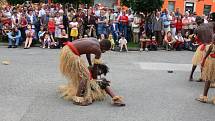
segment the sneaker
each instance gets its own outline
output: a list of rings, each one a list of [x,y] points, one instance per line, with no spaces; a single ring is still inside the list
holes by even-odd
[[[144,50],[148,52],[149,51],[148,48],[144,48],[146,49]]]
[[[13,48],[17,48],[17,45],[16,45],[14,46],[13,47]]]
[[[9,45],[8,48],[12,48],[12,45]]]
[[[141,49],[140,47],[140,51],[143,51],[142,47]]]

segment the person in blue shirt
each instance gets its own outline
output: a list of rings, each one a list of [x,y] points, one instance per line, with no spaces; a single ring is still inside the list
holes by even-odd
[[[15,43],[13,47],[13,48],[17,48],[20,40],[21,38],[21,31],[17,29],[19,28],[15,27],[14,27],[11,32],[10,32],[6,35],[8,35],[8,42],[9,40],[8,48],[12,48],[13,41]]]

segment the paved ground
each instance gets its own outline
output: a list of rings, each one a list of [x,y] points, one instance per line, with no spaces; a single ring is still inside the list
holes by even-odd
[[[112,87],[118,94],[124,96],[127,106],[122,108],[112,106],[110,98],[102,102],[96,102],[92,105],[87,107],[80,107],[73,104],[60,98],[56,90],[59,85],[67,82],[61,75],[58,70],[59,50],[52,50],[36,48],[25,50],[20,48],[14,49],[10,49],[0,46],[0,61],[8,60],[12,63],[9,65],[0,65],[0,121],[215,121],[215,106],[208,104],[203,104],[193,100],[203,91],[203,83],[187,82],[191,66],[190,63],[193,53],[185,51],[181,52],[168,52],[164,51],[150,52],[130,52],[126,53],[110,52],[103,55],[106,64],[108,64],[111,70],[107,77],[112,81]],[[215,94],[214,89],[211,89],[209,95],[211,96]],[[168,70],[173,70],[175,73],[167,73]],[[198,77],[199,72],[194,76]]]

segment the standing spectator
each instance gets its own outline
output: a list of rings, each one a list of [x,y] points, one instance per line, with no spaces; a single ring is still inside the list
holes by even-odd
[[[121,16],[120,15],[118,19],[119,23],[119,27],[120,33],[124,35],[127,40],[128,38],[128,37],[127,33],[129,21],[128,20],[128,16],[126,16],[126,12],[124,10]]]
[[[195,28],[197,28],[195,20],[195,18],[194,14],[190,14],[189,21],[190,19],[190,23],[188,29],[189,27],[189,33],[192,34],[193,34]]]
[[[83,18],[82,17],[84,16],[79,16],[81,17],[77,17],[78,27],[78,33],[79,37],[83,37],[84,33],[84,27]]]
[[[96,16],[95,18],[94,13],[90,13],[88,16],[87,23],[88,21],[87,26],[87,32],[85,33],[87,33],[89,37],[96,37]]]
[[[61,15],[60,17],[60,15],[57,11],[56,16],[54,19],[55,21],[55,37],[58,38],[61,36],[61,30],[63,27],[62,28],[63,24],[63,19]]]
[[[46,10],[46,14],[42,15],[40,19],[40,25],[44,27],[46,30],[47,28],[50,16],[50,12],[49,14],[50,11]]]
[[[175,14],[175,18],[176,17],[182,16],[181,15],[179,8],[176,8]]]
[[[133,37],[133,41],[134,43],[138,43],[139,41],[140,26],[141,20],[139,13],[137,13],[134,17],[134,19],[131,26],[132,28]]]
[[[156,12],[156,16],[153,18],[152,23],[152,30],[154,34],[154,35],[156,38],[158,44],[161,45],[162,45],[162,35],[163,25],[163,21],[160,17],[160,12]]]
[[[13,13],[11,20],[12,20],[12,28],[16,27],[14,26],[19,27],[20,25],[20,15],[19,17],[16,10],[14,10]]]
[[[178,31],[182,31],[182,27],[183,25],[182,21],[181,16],[178,16],[176,20],[176,33],[178,33]]]
[[[132,24],[134,20],[134,16],[132,12],[130,11],[132,10],[128,10],[128,15],[127,13],[128,19],[128,26],[127,35],[127,39],[130,41],[132,38],[131,39],[132,35]],[[139,40],[138,39],[138,41],[139,41]]]
[[[46,10],[46,6],[47,5],[43,4],[39,12],[38,18],[39,16],[40,18],[44,15],[46,14],[45,8]]]
[[[29,49],[32,43],[32,41],[35,35],[35,31],[36,30],[32,29],[31,25],[28,25],[27,28],[26,32],[25,30],[26,35],[26,39],[24,49]]]
[[[119,21],[115,20],[111,23],[111,32],[113,36],[113,38],[115,42],[118,42],[119,36],[119,29],[118,22]]]
[[[105,31],[106,25],[106,21],[107,23],[106,18],[104,15],[104,11],[102,10],[101,9],[101,14],[98,18],[97,27],[97,36],[101,35],[102,34],[106,34],[106,29]]]
[[[34,15],[32,10],[29,10],[28,13],[27,18],[28,24],[31,24],[31,28],[34,29],[35,29],[35,25],[37,21],[37,17]]]
[[[27,27],[28,23],[25,15],[22,14],[20,22],[20,26],[21,36],[22,39],[20,40],[21,42],[19,43],[22,43],[26,38],[25,31]]]
[[[163,29],[164,31],[166,35],[169,30],[170,32],[170,16],[168,10],[165,9],[161,16],[163,21]]]
[[[183,24],[182,29],[182,33],[183,35],[187,32],[185,31],[189,31],[190,20],[189,17],[189,12],[186,12],[185,15],[182,20],[182,24]]]
[[[21,38],[21,34],[20,29],[19,31],[17,27],[14,27],[11,32],[8,33],[8,42],[9,40],[8,48],[12,48],[12,44],[13,40],[15,43],[13,47],[13,48],[17,48],[19,44],[19,42]]]
[[[71,29],[70,33],[71,41],[75,40],[76,38],[77,40],[78,34],[78,23],[76,18],[73,18],[73,21],[69,23],[69,25]]]
[[[174,12],[171,12],[170,17],[170,27],[173,37],[176,35],[176,18]]]

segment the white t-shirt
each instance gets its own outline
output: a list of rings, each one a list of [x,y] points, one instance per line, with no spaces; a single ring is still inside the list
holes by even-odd
[[[79,29],[77,28],[78,26],[78,22],[71,22],[69,23],[73,30],[74,29]]]

